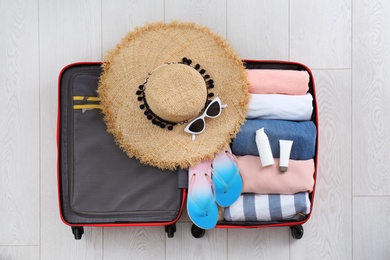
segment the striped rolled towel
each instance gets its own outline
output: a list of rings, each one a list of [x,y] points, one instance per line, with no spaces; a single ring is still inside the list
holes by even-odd
[[[236,202],[229,207],[225,208],[224,215],[224,219],[227,221],[279,221],[291,219],[300,213],[305,215],[310,212],[310,207],[309,192],[302,192],[291,195],[286,195],[272,194],[268,195],[248,193],[240,195]]]

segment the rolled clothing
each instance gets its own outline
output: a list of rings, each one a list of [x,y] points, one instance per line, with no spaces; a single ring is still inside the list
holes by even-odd
[[[305,95],[295,95],[273,94],[251,94],[251,98],[249,104],[249,108],[246,117],[249,119],[278,119],[282,120],[305,121],[310,120],[312,115],[313,109],[313,96],[309,93]]]
[[[290,159],[295,160],[307,160],[313,158],[315,154],[316,138],[316,127],[313,121],[298,121],[276,120],[261,120],[257,119],[255,120],[247,120],[240,130],[236,137],[232,143],[232,152],[236,155],[252,155],[259,156],[259,154],[255,140],[255,134],[256,130],[263,128],[269,139],[272,152],[274,158],[280,158],[279,140],[292,140],[293,142],[290,155]]]
[[[313,174],[314,174],[314,159],[304,160],[289,160],[288,171],[282,173],[279,169],[279,159],[275,159],[275,164],[267,167],[262,167],[259,156],[245,155],[247,156],[237,156],[238,165],[241,176],[242,177],[243,185],[242,193],[273,194],[294,194],[300,192],[310,192],[313,190],[314,182]]]
[[[244,194],[239,197],[236,202],[229,207],[225,208],[224,217],[226,221],[279,221],[293,219],[298,214],[308,215],[310,211],[310,207],[309,192],[304,192],[291,195],[281,195],[277,194],[273,195],[252,194]]]
[[[299,95],[303,95],[307,93],[309,89],[309,84],[310,76],[307,71],[289,70],[258,69],[247,69],[247,78],[249,82],[249,92],[256,94],[276,94]]]

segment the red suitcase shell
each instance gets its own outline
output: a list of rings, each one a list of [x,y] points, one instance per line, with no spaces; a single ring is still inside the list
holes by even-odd
[[[93,118],[95,123],[99,121],[100,131],[104,136],[102,128],[103,120],[97,109],[99,100],[95,91],[97,87],[99,76],[101,72],[100,62],[81,62],[68,65],[61,72],[58,80],[59,96],[57,136],[58,156],[58,192],[60,215],[63,222],[71,227],[75,238],[80,240],[84,231],[83,226],[94,227],[147,226],[164,226],[168,236],[172,238],[176,229],[175,224],[181,216],[185,203],[188,182],[186,171],[179,171],[171,175],[177,176],[177,180],[172,180],[172,192],[164,192],[172,197],[171,201],[167,205],[175,205],[168,215],[168,219],[165,213],[153,212],[153,217],[146,214],[146,220],[139,216],[135,217],[130,214],[124,217],[119,214],[115,208],[110,216],[110,211],[104,212],[94,215],[94,209],[86,198],[93,197],[96,192],[83,192],[83,188],[92,188],[99,187],[99,183],[93,183],[93,172],[77,170],[89,162],[73,162],[85,157],[82,150],[78,154],[83,156],[75,156],[74,146],[86,146],[72,139],[78,136],[82,136],[81,140],[87,140],[94,135],[94,130],[86,134],[79,130],[74,130],[74,125],[85,121],[79,119],[92,112],[88,110],[95,110]],[[318,162],[318,135],[319,131],[318,120],[318,112],[314,79],[312,73],[308,67],[296,62],[268,60],[244,60],[247,69],[274,69],[305,70],[310,74],[309,91],[313,97],[313,111],[312,120],[316,126],[317,132],[316,144],[314,161],[315,165],[315,171],[313,177],[315,184]],[[290,226],[293,238],[300,239],[303,235],[303,224],[310,219],[314,201],[315,185],[309,196],[310,202],[310,212],[303,220],[295,221],[286,221],[267,223],[262,222],[252,223],[219,222],[215,228],[258,228]],[[193,225],[191,231],[193,236],[199,238],[205,234],[205,230]],[[108,204],[102,206],[98,203],[100,198],[104,201],[106,197],[102,196],[92,200],[100,210],[114,202],[107,200]],[[136,205],[142,197],[129,193],[130,198],[126,202],[133,201]],[[147,190],[157,186],[153,183],[144,185],[143,189]],[[77,208],[82,205],[89,210],[89,215]],[[85,183],[82,187],[78,187],[77,177]],[[91,153],[85,153],[88,160],[93,160]],[[115,150],[120,148],[111,148],[115,145],[113,139],[109,149]],[[150,205],[150,199],[144,203]],[[132,210],[137,212],[137,206]],[[73,137],[72,132],[77,133]],[[123,157],[121,160],[126,161]]]

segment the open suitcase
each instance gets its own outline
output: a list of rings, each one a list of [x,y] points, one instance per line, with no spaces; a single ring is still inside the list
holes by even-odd
[[[75,239],[81,239],[85,226],[164,226],[168,236],[172,238],[176,229],[175,224],[178,220],[185,206],[188,181],[188,175],[186,170],[170,171],[163,171],[156,168],[141,164],[138,160],[130,158],[117,146],[112,136],[108,133],[100,111],[99,102],[96,91],[101,70],[100,63],[85,63],[70,64],[63,69],[59,76],[58,151],[58,183],[60,214],[64,223],[71,226]],[[311,120],[315,123],[317,134],[314,161],[315,169],[313,175],[315,184],[318,161],[318,115],[314,79],[310,69],[303,65],[295,62],[279,61],[265,61],[245,60],[246,69],[304,70],[308,72],[310,77],[309,92],[313,97],[313,111]],[[310,218],[314,200],[315,186],[309,195],[310,205],[310,213],[299,218],[282,221],[250,222],[219,221],[215,228],[257,228],[289,226],[293,238],[300,239],[303,235],[303,224]],[[194,237],[199,238],[205,234],[205,230],[193,225],[190,231]]]

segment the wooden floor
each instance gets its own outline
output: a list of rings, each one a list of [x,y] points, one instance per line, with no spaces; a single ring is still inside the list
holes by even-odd
[[[0,259],[115,259],[288,259],[292,260],[311,259],[390,259],[390,116],[388,112],[390,108],[390,0],[346,0],[332,1],[310,0],[200,0],[83,0],[0,0]],[[312,217],[304,226],[305,234],[301,240],[295,240],[290,237],[288,228],[249,230],[216,229],[208,232],[204,238],[196,239],[191,236],[189,218],[184,216],[173,239],[167,239],[162,227],[110,228],[87,228],[82,241],[75,241],[68,227],[61,222],[57,207],[56,162],[57,77],[62,67],[75,61],[101,61],[106,53],[130,30],[149,21],[191,20],[210,27],[229,41],[242,58],[290,60],[304,63],[313,70],[317,88],[320,125],[320,145],[317,190]]]

